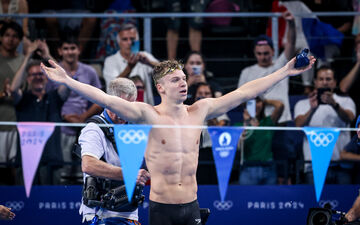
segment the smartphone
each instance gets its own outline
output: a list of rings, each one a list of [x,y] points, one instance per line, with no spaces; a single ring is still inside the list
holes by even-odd
[[[137,89],[137,97],[136,101],[140,102],[144,102],[144,90],[143,89],[139,89],[138,91]]]
[[[140,44],[139,40],[135,40],[134,42],[133,40],[131,47],[131,51],[133,54],[137,54],[140,50]]]
[[[327,104],[323,102],[321,100],[321,95],[325,92],[329,92],[332,90],[329,88],[318,88],[317,91],[317,96],[318,104]]]
[[[256,100],[254,99],[247,101],[246,106],[246,108],[251,118],[255,118],[256,114]]]

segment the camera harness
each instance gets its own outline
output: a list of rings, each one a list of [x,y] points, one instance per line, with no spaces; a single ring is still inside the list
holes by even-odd
[[[126,192],[124,183],[123,182],[100,178],[98,178],[91,176],[86,177],[83,189],[83,201],[85,205],[91,208],[95,208],[95,215],[93,219],[91,224],[97,224],[98,218],[101,213],[103,208],[113,211],[122,212],[127,212],[135,210],[138,206],[138,204],[142,203],[144,199],[144,195],[142,195],[143,187],[139,185],[136,185],[131,201],[128,200]],[[88,123],[92,122],[96,124],[106,124],[113,123],[105,109],[103,113],[104,116],[95,115],[87,120],[87,124]],[[98,126],[103,132],[105,136],[112,144],[117,154],[118,152],[114,136],[114,129],[111,127]],[[78,145],[76,145],[77,151],[81,151],[81,147]],[[104,155],[99,159],[106,162]],[[101,191],[98,190],[100,186]]]

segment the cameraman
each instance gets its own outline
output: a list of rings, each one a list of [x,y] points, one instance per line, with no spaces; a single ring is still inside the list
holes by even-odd
[[[295,121],[295,125],[299,127],[307,126],[314,127],[348,127],[355,117],[355,104],[350,97],[337,95],[334,91],[336,88],[337,84],[334,72],[330,67],[324,66],[318,69],[314,82],[315,90],[311,92],[308,99],[301,100],[296,103],[294,113]],[[333,161],[330,165],[327,175],[326,182],[328,184],[351,184],[351,178],[349,172],[349,168],[344,168],[344,165],[334,161],[340,160],[340,152],[350,140],[350,132],[341,132],[336,143],[331,160]],[[311,184],[313,183],[313,176],[311,164],[306,163],[304,168],[306,183]],[[307,138],[304,136],[303,149],[304,160],[311,161],[311,154]]]
[[[99,126],[90,122],[81,132],[79,139],[79,143],[81,147],[82,165],[82,170],[84,174],[84,183],[88,176],[109,179],[119,181],[123,181],[122,171],[118,154],[111,141],[107,138]],[[85,206],[83,197],[79,212],[83,215],[83,221],[90,221],[97,215],[99,219],[99,224],[138,224],[138,213],[137,209],[131,212],[118,212],[107,210],[102,208],[99,210]],[[109,82],[108,93],[111,95],[117,96],[128,101],[135,101],[137,94],[136,88],[133,82],[126,78],[118,78]],[[127,122],[120,118],[114,113],[107,109],[105,109],[101,115],[108,122],[112,124],[124,124]],[[140,169],[137,180],[137,184],[144,185],[150,176],[146,170]]]

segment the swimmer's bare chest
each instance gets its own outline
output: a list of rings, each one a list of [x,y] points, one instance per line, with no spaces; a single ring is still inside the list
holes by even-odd
[[[149,169],[155,173],[160,175],[167,182],[173,184],[177,183],[180,187],[184,181],[186,183],[188,176],[193,176],[196,172],[198,157],[198,151],[200,139],[201,129],[189,128],[182,128],[177,127],[173,128],[152,128],[151,132],[150,132],[148,144],[146,152],[146,158]],[[161,122],[174,125],[189,125],[189,123],[198,124],[199,121],[188,118],[188,120],[178,121],[174,124],[174,120],[162,120]]]

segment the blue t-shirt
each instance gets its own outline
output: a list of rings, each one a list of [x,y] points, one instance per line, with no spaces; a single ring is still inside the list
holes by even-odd
[[[344,148],[346,152],[350,152],[356,154],[360,154],[360,145],[358,145],[358,136],[356,135],[354,135],[351,140]]]

